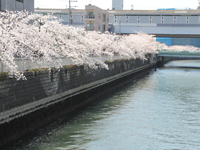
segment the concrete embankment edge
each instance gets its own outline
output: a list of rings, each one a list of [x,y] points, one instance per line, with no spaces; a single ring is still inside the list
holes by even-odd
[[[0,131],[1,131],[0,139],[1,141],[0,146],[2,146],[17,139],[21,137],[27,133],[35,130],[55,120],[59,117],[70,113],[77,109],[85,106],[90,102],[107,93],[125,84],[147,72],[151,69],[155,67],[155,63],[150,65],[147,65],[131,70],[97,81],[82,86],[77,88],[72,89],[62,93],[46,98],[40,100],[31,104],[26,104],[26,106],[21,106],[13,110],[9,110],[3,115],[1,117]],[[15,115],[11,114],[15,111]],[[20,110],[17,112],[16,114],[16,110]]]

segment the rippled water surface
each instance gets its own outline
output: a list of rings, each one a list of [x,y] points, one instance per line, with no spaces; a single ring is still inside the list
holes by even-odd
[[[14,143],[10,149],[52,150],[78,149],[87,150],[116,150],[163,149],[200,149],[200,70],[195,69],[161,68],[135,81],[100,99],[85,109],[77,113],[70,117],[63,118],[26,137],[20,141]],[[200,66],[200,61],[192,62]],[[175,61],[172,65],[176,65]],[[179,61],[176,63],[179,65]],[[183,62],[187,64],[187,61]]]

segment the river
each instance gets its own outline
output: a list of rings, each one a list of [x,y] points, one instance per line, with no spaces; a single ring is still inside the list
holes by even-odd
[[[167,64],[162,68],[152,71],[148,74],[120,88],[109,94],[104,96],[86,108],[72,115],[63,117],[51,124],[35,132],[28,135],[20,140],[13,143],[6,149],[23,150],[66,150],[70,149],[79,150],[140,150],[149,149],[147,150],[161,149],[200,149],[200,69],[180,68],[171,68],[171,66],[191,66],[200,67],[200,60],[188,60],[186,61],[174,61]]]

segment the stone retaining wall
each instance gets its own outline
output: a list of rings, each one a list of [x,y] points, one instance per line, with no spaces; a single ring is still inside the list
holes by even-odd
[[[59,117],[85,105],[89,102],[110,91],[124,84],[144,71],[156,65],[153,62],[151,65],[149,60],[144,61],[144,60],[137,59],[135,60],[119,60],[108,64],[109,70],[101,68],[97,70],[90,69],[83,66],[75,66],[71,68],[62,68],[59,72],[55,72],[49,76],[49,74],[40,72],[37,73],[31,72],[26,73],[27,78],[26,82],[22,80],[18,81],[11,79],[0,82],[0,147],[24,135],[28,132],[35,130]]]

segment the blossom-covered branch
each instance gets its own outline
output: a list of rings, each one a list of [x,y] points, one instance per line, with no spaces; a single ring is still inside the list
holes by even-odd
[[[145,55],[149,53],[157,53],[157,49],[161,44],[155,41],[152,35],[141,33],[132,34],[128,35],[120,35],[112,34],[108,32],[102,33],[94,31],[85,31],[84,29],[71,27],[72,26],[63,25],[59,19],[54,16],[49,15],[33,14],[26,12],[8,12],[0,12],[1,19],[0,26],[0,60],[7,68],[10,73],[14,73],[17,79],[23,78],[23,70],[18,72],[17,66],[14,60],[15,58],[28,59],[36,63],[45,68],[51,69],[51,67],[59,68],[62,67],[60,58],[62,57],[71,59],[74,64],[88,64],[88,66],[94,68],[103,67],[108,69],[108,66],[100,59],[94,59],[90,56],[92,55],[100,58],[103,54],[112,57],[116,54],[122,57],[129,58],[138,58],[145,59]]]

